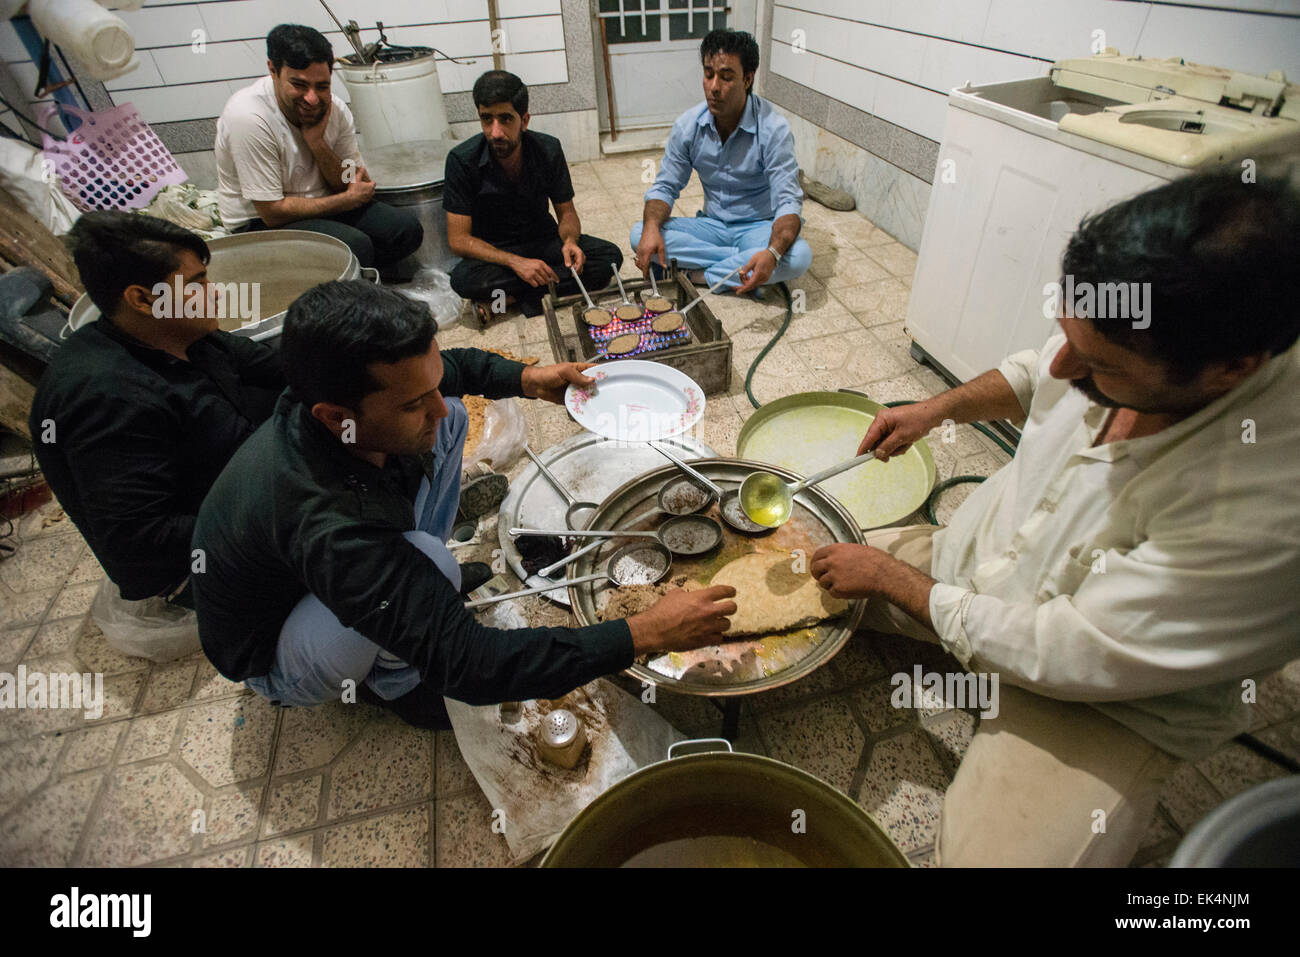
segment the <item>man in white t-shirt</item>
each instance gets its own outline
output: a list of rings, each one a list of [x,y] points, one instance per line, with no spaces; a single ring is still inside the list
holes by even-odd
[[[331,97],[333,51],[325,36],[310,27],[281,23],[266,37],[269,74],[231,96],[218,119],[215,151],[218,169],[219,208],[225,226],[235,232],[266,229],[299,229],[325,233],[346,242],[363,266],[387,267],[415,251],[422,243],[423,229],[414,213],[374,201],[375,186],[367,173],[358,148],[352,115],[345,104]]]

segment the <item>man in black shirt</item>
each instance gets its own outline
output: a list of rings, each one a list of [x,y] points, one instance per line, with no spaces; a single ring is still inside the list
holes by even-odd
[[[728,586],[672,592],[640,616],[581,628],[532,628],[507,631],[481,626],[463,605],[458,567],[444,543],[454,518],[467,414],[455,395],[521,396],[561,403],[568,383],[591,383],[578,363],[530,367],[475,349],[438,349],[429,310],[391,290],[354,280],[322,284],[295,300],[287,315],[280,349],[290,387],[279,400],[274,415],[238,451],[213,486],[199,513],[192,544],[205,560],[205,572],[193,576],[200,636],[206,654],[222,674],[281,704],[308,706],[331,700],[372,700],[419,726],[446,726],[443,694],[473,704],[560,697],[580,684],[630,666],[635,655],[717,643],[735,609]]]
[[[276,352],[266,345],[218,330],[218,302],[207,280],[208,247],[200,237],[170,222],[137,214],[98,211],[82,216],[67,234],[81,280],[102,317],[72,333],[40,380],[29,419],[36,455],[48,484],[126,600],[163,596],[189,606],[186,585],[191,568],[190,539],[200,502],[235,450],[269,415],[285,384]]]
[[[517,303],[526,316],[537,315],[548,282],[557,282],[559,295],[578,292],[570,268],[576,268],[589,291],[605,287],[624,259],[617,245],[582,233],[567,165],[559,139],[529,130],[528,89],[517,76],[504,71],[488,71],[477,79],[472,93],[483,131],[453,149],[446,159],[443,206],[447,215],[449,247],[462,259],[451,271],[451,286],[458,295],[474,302],[485,320],[489,311],[501,312],[506,304]],[[548,202],[554,206],[558,222],[549,215]]]

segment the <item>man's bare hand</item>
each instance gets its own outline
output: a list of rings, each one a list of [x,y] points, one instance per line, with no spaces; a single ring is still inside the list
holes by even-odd
[[[349,209],[354,209],[365,205],[373,200],[376,188],[374,182],[367,177],[355,176],[348,182],[343,194],[347,199]]]
[[[728,617],[737,611],[736,602],[727,600],[735,595],[735,589],[729,586],[715,586],[692,591],[672,589],[648,610],[627,620],[633,639],[635,655],[675,651],[685,651],[726,641],[725,632],[730,625]]]
[[[877,459],[888,460],[891,456],[904,454],[915,441],[925,436],[937,423],[927,403],[921,402],[913,404],[882,409],[877,413],[859,446],[857,454],[861,454],[874,449]]]
[[[545,261],[538,259],[528,259],[521,257],[516,257],[510,264],[510,268],[523,280],[533,287],[543,286],[550,282],[559,282],[558,278],[553,270]]]
[[[310,125],[302,124],[299,128],[309,148],[315,149],[323,143],[324,135],[332,109],[332,96],[326,96],[323,100],[323,108],[321,116],[318,120]]]
[[[767,283],[777,264],[773,254],[765,249],[755,254],[741,269],[738,276],[743,282],[735,291],[735,295],[741,295]]]
[[[895,560],[885,552],[870,546],[845,543],[838,543],[821,547],[814,553],[809,570],[820,586],[834,597],[844,599],[863,598],[880,592],[882,561],[891,562]]]
[[[584,370],[591,368],[595,363],[559,363],[543,366],[525,367],[521,379],[523,396],[541,399],[558,404],[563,404],[567,387],[571,384],[583,387],[594,385],[596,380],[583,374]]]
[[[662,268],[667,268],[666,248],[660,228],[657,224],[648,222],[644,224],[641,238],[635,251],[635,263],[644,276],[649,273],[651,261],[657,261]]]
[[[570,268],[575,269],[578,273],[582,272],[585,265],[585,255],[577,242],[565,242],[562,247],[562,252],[566,268]]]

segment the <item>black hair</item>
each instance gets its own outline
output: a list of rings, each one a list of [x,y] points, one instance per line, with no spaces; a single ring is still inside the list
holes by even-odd
[[[1068,243],[1062,261],[1063,274],[1079,283],[1150,283],[1143,328],[1136,328],[1129,314],[1082,316],[1105,338],[1164,365],[1176,379],[1189,380],[1213,363],[1264,353],[1279,355],[1300,337],[1300,303],[1294,292],[1295,277],[1300,274],[1300,193],[1284,178],[1260,177],[1257,182],[1243,182],[1239,169],[1189,175],[1138,195],[1084,219]]]
[[[390,289],[362,280],[340,280],[317,285],[294,300],[287,312],[281,337],[280,354],[286,378],[296,396],[309,407],[320,401],[358,410],[363,397],[382,388],[367,369],[371,363],[390,364],[428,352],[437,327],[427,305]]]
[[[724,29],[715,29],[704,36],[700,48],[701,62],[705,64],[712,55],[719,53],[735,55],[740,59],[743,74],[753,74],[759,66],[759,48],[753,36],[747,32]]]
[[[519,77],[512,73],[501,70],[485,71],[476,81],[472,90],[472,98],[476,108],[485,107],[507,101],[521,117],[528,112],[529,99],[528,88]]]
[[[210,257],[208,246],[200,236],[169,221],[141,214],[116,211],[99,211],[85,213],[73,225],[64,238],[71,252],[83,285],[91,300],[105,317],[112,318],[127,287],[135,285],[151,288],[179,268],[179,252],[190,250],[206,265]]]
[[[323,34],[311,27],[295,24],[280,24],[273,28],[267,36],[266,42],[268,58],[277,74],[286,64],[293,70],[305,70],[313,63],[324,62],[332,69],[334,57],[331,44]]]

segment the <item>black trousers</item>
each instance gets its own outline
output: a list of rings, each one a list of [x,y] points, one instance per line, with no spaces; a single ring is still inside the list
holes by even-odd
[[[499,290],[506,296],[515,298],[526,316],[540,315],[540,303],[548,291],[546,286],[534,287],[518,277],[509,267],[480,260],[463,259],[451,270],[450,287],[462,298],[482,302],[492,300]],[[623,254],[614,243],[582,233],[577,243],[587,259],[580,273],[583,285],[591,292],[603,288],[612,281],[613,272],[621,266]],[[504,251],[527,258],[544,260],[560,279],[556,289],[559,295],[577,294],[578,288],[564,262],[562,250],[563,240],[557,236],[545,241],[498,247]]]
[[[402,259],[419,248],[423,239],[423,229],[416,215],[410,210],[372,201],[364,206],[329,217],[302,219],[277,228],[304,230],[322,233],[335,237],[347,244],[363,267],[385,267]],[[237,231],[259,231],[271,228],[260,219],[254,219]]]

